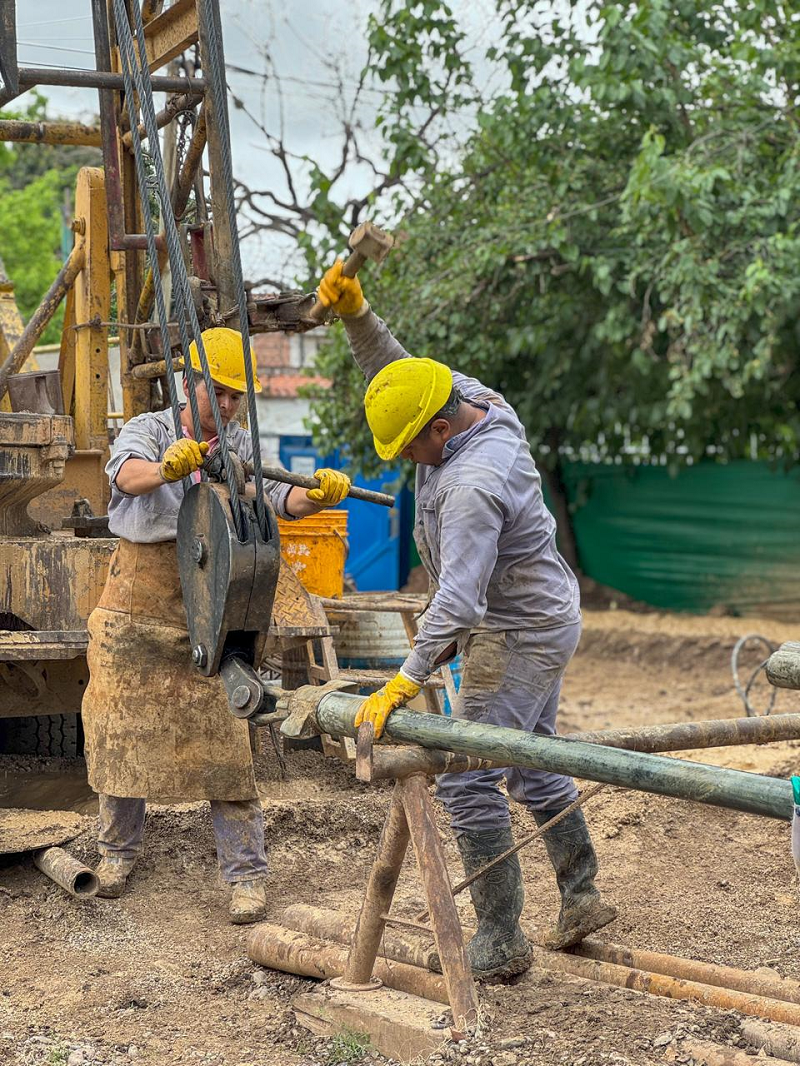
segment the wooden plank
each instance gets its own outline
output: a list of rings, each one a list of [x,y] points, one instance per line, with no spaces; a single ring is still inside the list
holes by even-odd
[[[354,993],[328,988],[312,992],[296,994],[291,1003],[298,1023],[319,1035],[329,1036],[344,1032],[366,1034],[372,1047],[387,1057],[404,1062],[426,1058],[442,1044],[450,1029],[434,1029],[442,1009],[441,1005],[393,989],[383,988],[366,993]]]
[[[150,71],[155,72],[198,42],[198,27],[195,0],[176,0],[171,6],[151,20],[145,27],[145,44]]]

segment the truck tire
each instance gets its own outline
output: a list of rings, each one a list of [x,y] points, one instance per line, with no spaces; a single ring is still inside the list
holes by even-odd
[[[83,754],[84,738],[81,720],[79,714],[0,718],[0,753],[44,756],[77,757]]]

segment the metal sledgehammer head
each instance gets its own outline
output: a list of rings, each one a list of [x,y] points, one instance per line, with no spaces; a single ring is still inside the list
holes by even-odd
[[[349,242],[351,253],[343,265],[342,273],[345,277],[354,278],[368,259],[380,264],[385,260],[394,244],[394,237],[371,222],[367,221],[360,224],[350,235]],[[309,313],[309,318],[316,323],[322,323],[328,310],[318,298]]]

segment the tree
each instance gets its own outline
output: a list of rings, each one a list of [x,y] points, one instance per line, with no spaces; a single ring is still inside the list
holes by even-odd
[[[570,456],[678,463],[756,455],[794,462],[798,455],[800,380],[797,373],[800,194],[798,84],[800,80],[800,26],[786,4],[735,5],[678,0],[569,6],[497,0],[503,35],[487,54],[505,79],[498,97],[482,103],[477,125],[449,165],[426,173],[425,194],[401,219],[406,238],[378,278],[368,277],[369,297],[411,352],[442,359],[502,390],[518,410],[553,490],[565,548],[571,549],[559,464]],[[319,367],[335,384],[317,404],[321,448],[347,439],[358,462],[374,462],[359,406],[361,391],[340,337],[325,352]],[[408,40],[423,40],[438,19],[453,19],[445,3],[407,5],[385,0],[380,15],[379,67],[393,77]],[[401,76],[384,120],[402,141],[409,88]],[[428,54],[422,59],[430,67],[448,60],[459,72],[460,107],[472,74],[463,58]],[[427,104],[434,101],[423,71],[413,82]]]
[[[61,238],[64,191],[73,191],[79,166],[101,163],[100,150],[88,148],[26,144],[7,144],[0,142],[0,255],[8,275],[14,284],[17,303],[24,318],[30,317],[51,284],[62,264]],[[47,121],[45,97],[36,94],[31,104],[22,112],[2,111],[0,117],[39,121]],[[42,337],[42,343],[53,343],[60,339],[63,306],[53,318]]]

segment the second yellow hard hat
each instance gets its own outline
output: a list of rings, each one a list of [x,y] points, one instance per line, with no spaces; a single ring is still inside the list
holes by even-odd
[[[392,362],[378,372],[369,384],[364,401],[366,417],[372,433],[377,454],[384,460],[395,459],[443,406],[447,402],[453,387],[452,371],[446,365],[427,358],[404,358]]]

